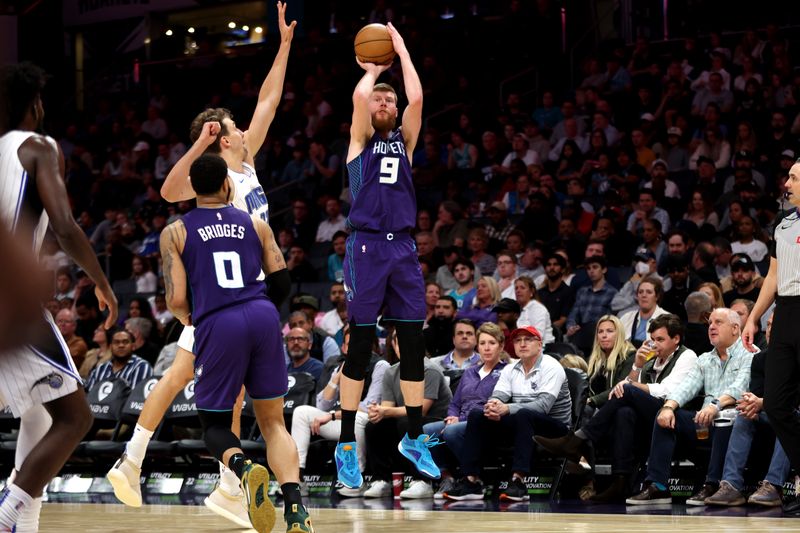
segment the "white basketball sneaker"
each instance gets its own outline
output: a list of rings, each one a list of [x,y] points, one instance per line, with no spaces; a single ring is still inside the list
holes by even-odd
[[[215,490],[203,501],[207,508],[218,515],[231,521],[241,527],[251,529],[253,528],[250,521],[247,508],[247,503],[243,492],[237,495],[233,495],[224,490],[218,485]]]
[[[133,507],[141,507],[142,501],[140,482],[141,468],[136,466],[133,462],[128,459],[126,454],[123,454],[117,462],[107,473],[106,477],[113,487],[116,498],[126,505]]]

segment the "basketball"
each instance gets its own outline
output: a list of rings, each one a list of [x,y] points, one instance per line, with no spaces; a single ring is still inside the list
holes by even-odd
[[[390,35],[386,26],[382,24],[374,23],[363,27],[358,33],[355,38],[354,46],[356,55],[360,61],[365,63],[384,64],[391,63],[395,56],[395,53]]]

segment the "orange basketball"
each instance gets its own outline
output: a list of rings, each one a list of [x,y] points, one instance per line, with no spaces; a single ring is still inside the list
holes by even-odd
[[[392,41],[386,26],[382,24],[374,23],[366,26],[361,29],[356,36],[354,44],[355,53],[359,60],[366,63],[383,64],[391,63],[395,56]]]

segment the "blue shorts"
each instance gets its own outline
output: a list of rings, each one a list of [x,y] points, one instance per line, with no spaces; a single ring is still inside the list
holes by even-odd
[[[270,399],[285,396],[288,388],[288,376],[285,362],[279,315],[274,305],[266,299],[250,301],[209,314],[195,327],[195,396],[197,409],[220,411],[231,410],[241,390],[243,384],[253,399]]]
[[[348,303],[348,317],[350,321],[359,324],[376,324],[378,315],[382,314],[384,319],[407,321],[424,321],[426,316],[425,293],[425,284],[418,258],[415,241],[408,233],[389,234],[353,231],[347,240],[344,262],[344,280]]]

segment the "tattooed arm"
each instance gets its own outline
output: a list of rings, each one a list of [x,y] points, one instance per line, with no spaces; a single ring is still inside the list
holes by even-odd
[[[160,247],[163,265],[162,267],[166,293],[166,304],[171,313],[185,325],[191,325],[190,308],[187,296],[187,276],[181,257],[186,237],[186,230],[182,221],[179,220],[163,229],[160,239]]]
[[[269,225],[260,219],[254,217],[253,222],[262,244],[262,259],[263,267],[267,274],[267,294],[270,299],[278,308],[288,296],[291,288],[291,281],[282,252],[276,242],[272,231]]]

